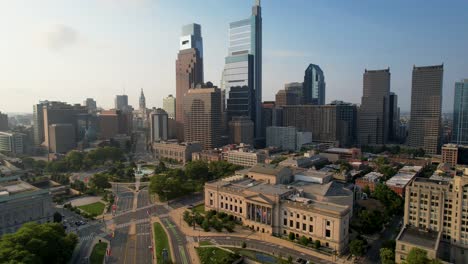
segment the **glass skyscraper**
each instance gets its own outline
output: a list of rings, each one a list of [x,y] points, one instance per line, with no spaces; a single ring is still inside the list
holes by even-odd
[[[452,142],[461,145],[468,145],[468,78],[463,80],[455,83],[454,110],[453,119],[453,132],[452,130],[453,135]]]
[[[227,123],[234,116],[242,115],[246,114],[255,124],[255,138],[261,136],[261,112],[262,90],[262,23],[260,1],[258,0],[252,8],[252,14],[250,18],[230,23],[229,28],[229,40],[228,55],[225,59],[225,67],[222,79],[222,87],[226,95],[228,95],[227,104],[227,114],[228,118]],[[236,88],[231,92],[233,87]]]
[[[325,82],[324,75],[322,70],[319,66],[314,64],[310,64],[305,71],[303,86],[303,100],[304,104],[325,105]]]

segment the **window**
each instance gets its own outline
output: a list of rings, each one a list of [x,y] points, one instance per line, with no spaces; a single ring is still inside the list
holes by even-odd
[[[242,213],[242,207],[239,207],[239,213],[243,214]]]
[[[313,230],[313,225],[309,225],[309,232],[311,232],[312,234]]]
[[[297,214],[297,218],[300,218],[300,216],[301,215]]]
[[[405,251],[405,245],[401,245],[401,250],[404,251]]]
[[[287,218],[283,219],[283,225],[287,226],[287,219],[285,219]]]
[[[293,220],[290,220],[290,226],[292,229],[293,225]]]
[[[221,208],[224,208],[224,205],[222,201],[220,205],[221,205]]]
[[[330,221],[327,220],[326,222],[326,226],[330,226]]]
[[[287,211],[284,211],[284,216],[287,216]]]
[[[325,234],[327,238],[331,237],[331,231],[327,229],[326,232],[326,234]]]
[[[303,231],[305,231],[307,230],[307,225],[303,223],[303,229],[302,227]]]
[[[210,197],[213,197],[213,193],[210,193]]]
[[[301,223],[297,222],[296,223],[296,229],[299,229],[300,227],[299,223],[300,224]]]
[[[306,220],[306,216],[304,214],[303,219],[304,220]]]
[[[211,198],[210,200],[210,206],[214,205],[213,204],[213,200]]]

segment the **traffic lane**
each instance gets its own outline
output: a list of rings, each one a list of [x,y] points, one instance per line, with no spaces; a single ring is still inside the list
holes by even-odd
[[[114,237],[108,237],[110,244],[111,252],[111,256],[108,257],[108,262],[106,263],[125,263],[124,261],[126,252],[126,248],[127,240],[129,230],[128,226],[124,228],[114,230]]]
[[[138,198],[137,207],[140,208],[149,205],[150,203],[148,190],[146,188],[141,190],[140,190],[138,194]]]
[[[134,194],[131,192],[127,192],[118,195],[117,208],[116,212],[124,212],[133,209],[133,200]]]
[[[202,193],[199,193],[188,196],[169,201],[168,203],[171,208],[176,209],[190,205],[194,205],[203,202],[203,195]]]
[[[187,242],[185,237],[180,231],[176,225],[167,217],[163,217],[165,218],[160,218],[163,224],[168,232],[168,234],[171,238],[171,246],[174,252],[175,258],[175,263],[188,264],[189,262],[188,257],[187,259],[188,254],[188,250],[186,248],[186,244]]]
[[[324,260],[311,255],[300,252],[293,249],[287,248],[280,245],[258,240],[246,238],[232,237],[218,237],[214,236],[212,237],[201,237],[201,240],[210,241],[220,245],[227,246],[234,246],[241,247],[243,242],[245,242],[247,246],[247,249],[252,249],[269,253],[278,256],[281,254],[283,257],[287,257],[291,256],[294,259],[300,258],[310,260],[314,263],[327,264],[331,264],[336,263],[330,261]]]
[[[153,255],[152,254],[152,245],[150,232],[151,232],[150,224],[149,223],[145,223],[143,224],[137,224],[136,228],[137,232],[136,237],[137,235],[137,259],[136,263],[149,264],[151,264]]]

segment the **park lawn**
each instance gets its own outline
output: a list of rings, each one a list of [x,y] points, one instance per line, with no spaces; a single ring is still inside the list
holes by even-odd
[[[196,250],[202,264],[208,264],[206,263],[214,264],[212,263],[223,264],[230,264],[234,262],[237,258],[236,255],[220,248],[214,247],[197,247]]]
[[[240,255],[260,263],[278,263],[279,259],[277,257],[261,252],[247,249],[231,248],[227,248],[235,252]]]
[[[201,213],[199,214],[204,214],[205,212],[205,206],[204,204],[200,204],[198,205],[193,207],[193,211],[196,212]]]
[[[102,242],[95,244],[95,246],[94,246],[91,254],[89,259],[90,263],[91,264],[102,264],[103,262],[107,247],[107,243],[105,242]]]
[[[153,224],[154,230],[154,234],[155,254],[157,259],[157,263],[163,263],[162,252],[163,248],[167,249],[168,255],[168,259],[170,262],[171,258],[170,249],[167,235],[164,229],[161,225],[160,223],[156,222]]]
[[[90,214],[95,215],[100,215],[102,214],[105,207],[105,204],[101,202],[94,202],[96,203],[87,204],[89,205],[78,206],[78,208]]]
[[[212,245],[214,244],[209,241],[200,241],[199,244],[201,246],[205,246]]]

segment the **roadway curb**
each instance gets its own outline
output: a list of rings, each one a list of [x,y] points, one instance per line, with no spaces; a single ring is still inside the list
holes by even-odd
[[[155,217],[150,223],[151,223],[151,227],[153,236],[153,240],[155,259],[155,263],[157,263],[156,252],[156,246],[154,234],[154,224],[152,223],[158,222],[162,227],[166,233],[166,235],[168,239],[171,257],[172,261],[174,262],[176,258],[174,248],[172,248],[172,240],[169,232],[159,217]]]

